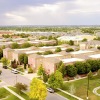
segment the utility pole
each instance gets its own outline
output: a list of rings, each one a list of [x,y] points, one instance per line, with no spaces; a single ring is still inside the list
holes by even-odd
[[[88,80],[87,85],[87,100],[89,99],[88,95],[89,87],[89,75],[87,75],[87,82]]]

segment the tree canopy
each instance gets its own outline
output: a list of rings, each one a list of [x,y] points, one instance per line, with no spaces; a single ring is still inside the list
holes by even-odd
[[[56,72],[50,75],[50,78],[49,76],[48,82],[49,86],[55,89],[61,87],[63,83],[63,80],[62,73],[57,70],[56,71]]]
[[[47,95],[47,90],[45,84],[40,80],[36,78],[33,78],[30,85],[30,90],[29,95],[30,99],[44,100],[45,100],[45,99]]]

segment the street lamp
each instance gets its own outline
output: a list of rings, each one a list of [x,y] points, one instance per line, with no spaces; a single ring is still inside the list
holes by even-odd
[[[87,75],[87,82],[88,80],[87,85],[87,100],[89,99],[88,95],[89,85],[89,75]]]
[[[17,82],[17,74],[16,76],[16,84]]]

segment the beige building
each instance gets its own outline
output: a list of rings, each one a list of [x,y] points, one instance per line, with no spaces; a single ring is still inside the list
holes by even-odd
[[[3,57],[5,57],[10,60],[13,60],[13,54],[14,50],[9,48],[7,48],[3,50]]]

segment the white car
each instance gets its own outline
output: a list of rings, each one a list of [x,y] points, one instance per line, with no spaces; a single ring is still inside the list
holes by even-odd
[[[54,93],[54,90],[51,88],[47,88],[47,91],[51,93]]]
[[[12,69],[11,72],[15,74],[19,73],[18,72],[18,70],[14,69]]]

